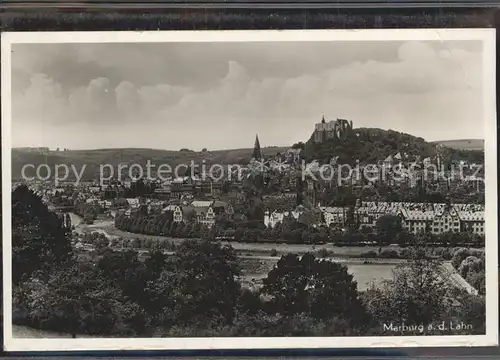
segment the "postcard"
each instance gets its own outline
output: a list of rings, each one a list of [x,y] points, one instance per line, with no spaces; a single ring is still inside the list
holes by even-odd
[[[495,29],[396,29],[384,30],[75,32],[2,32],[2,178],[4,347],[8,351],[243,349],[291,349],[498,345],[498,251]]]

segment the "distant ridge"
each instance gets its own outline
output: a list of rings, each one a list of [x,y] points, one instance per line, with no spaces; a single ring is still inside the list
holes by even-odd
[[[484,140],[482,139],[459,139],[455,140],[445,140],[432,142],[435,144],[441,144],[447,147],[459,150],[477,150],[484,151]]]
[[[12,147],[12,151],[35,152],[39,152],[43,149],[47,149],[48,152],[59,153],[97,152],[129,151],[155,151],[168,153],[169,152],[178,152],[183,150],[198,153],[203,152],[200,150],[192,150],[187,148],[179,150],[171,149],[150,148],[140,147],[127,147],[105,148],[72,149],[62,150],[64,149],[56,150],[55,148],[41,147]],[[254,148],[248,147],[240,148],[225,148],[209,150],[211,152],[245,151],[252,150]],[[261,149],[273,149],[280,148],[285,149],[288,147],[282,146],[266,146]]]
[[[247,164],[252,157],[253,148],[246,148],[222,150],[193,151],[189,149],[173,150],[166,150],[142,148],[125,148],[57,151],[41,152],[13,148],[12,153],[12,178],[16,180],[21,178],[22,171],[24,164],[32,164],[36,167],[41,164],[47,164],[53,170],[56,164],[74,165],[79,170],[85,165],[84,180],[92,180],[98,178],[101,165],[108,165],[116,169],[119,164],[138,164],[145,167],[149,161],[157,166],[161,164],[166,164],[174,167],[180,164],[190,165],[193,160],[199,166],[205,162],[209,164]],[[277,147],[271,146],[260,148],[264,156],[273,156],[280,152],[284,152],[289,147]]]

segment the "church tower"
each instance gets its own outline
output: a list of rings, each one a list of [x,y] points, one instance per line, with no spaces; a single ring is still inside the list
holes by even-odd
[[[252,158],[256,160],[261,160],[263,159],[263,155],[261,150],[259,141],[258,136],[257,134],[256,136],[253,153]]]

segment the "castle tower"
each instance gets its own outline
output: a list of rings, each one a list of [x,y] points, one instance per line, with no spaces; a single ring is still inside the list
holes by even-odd
[[[261,160],[263,159],[263,155],[261,150],[259,141],[258,136],[257,134],[256,136],[253,153],[252,158],[256,160]]]

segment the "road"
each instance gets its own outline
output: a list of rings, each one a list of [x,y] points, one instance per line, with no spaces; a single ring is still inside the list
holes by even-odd
[[[469,294],[478,296],[478,291],[465,280],[454,268],[450,261],[445,261],[441,266],[441,276],[451,282],[455,286],[459,288],[464,288]]]

